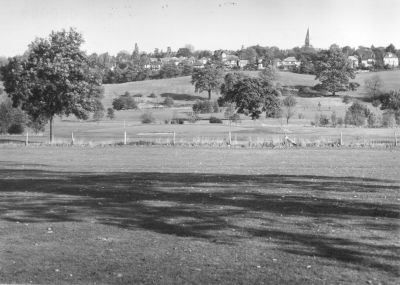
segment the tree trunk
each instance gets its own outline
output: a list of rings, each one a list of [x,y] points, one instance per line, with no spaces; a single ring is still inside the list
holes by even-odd
[[[54,142],[53,141],[53,116],[51,116],[50,119],[50,143]]]
[[[208,90],[208,100],[211,100],[211,90]]]

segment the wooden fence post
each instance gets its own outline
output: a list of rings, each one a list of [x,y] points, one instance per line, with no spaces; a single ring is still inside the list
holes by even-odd
[[[395,130],[394,133],[394,146],[397,146],[397,135]]]
[[[128,144],[127,143],[127,134],[125,130],[124,132],[124,145]]]
[[[340,144],[342,147],[343,143],[343,134],[341,131],[340,136]]]
[[[71,134],[71,145],[74,145],[74,135],[72,131]]]
[[[26,138],[25,145],[28,146],[29,142],[29,136],[27,131],[26,134]]]
[[[173,145],[175,145],[176,141],[176,134],[174,130],[173,135]]]
[[[231,131],[229,131],[229,145],[232,145],[232,142]]]

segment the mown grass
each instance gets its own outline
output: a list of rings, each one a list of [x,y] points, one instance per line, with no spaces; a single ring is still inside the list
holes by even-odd
[[[368,150],[278,150],[279,151],[145,148],[135,147],[75,148],[34,147],[30,148],[2,147],[0,169],[0,280],[4,283],[69,284],[186,284],[190,283],[213,284],[396,284],[399,277],[399,192],[400,182],[398,175],[400,153],[396,151]]]

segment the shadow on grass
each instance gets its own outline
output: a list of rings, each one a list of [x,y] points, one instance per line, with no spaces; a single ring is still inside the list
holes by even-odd
[[[399,207],[396,202],[381,199],[383,194],[396,195],[399,189],[397,181],[348,177],[340,177],[301,175],[241,175],[186,173],[116,173],[88,174],[68,172],[56,172],[30,169],[22,170],[11,169],[14,165],[8,165],[8,169],[0,170],[0,219],[8,221],[41,222],[89,221],[129,229],[142,229],[164,234],[206,239],[212,242],[232,243],[250,238],[270,240],[283,250],[294,254],[317,256],[386,271],[397,276],[399,272],[395,265],[399,260],[399,247],[392,244],[393,240],[383,240],[379,238],[372,242],[366,242],[360,238],[367,230],[383,231],[385,236],[396,235],[399,229]],[[316,231],[313,226],[326,226],[326,222],[333,224],[345,231],[348,238],[334,236],[330,233]],[[369,197],[368,201],[357,197]]]

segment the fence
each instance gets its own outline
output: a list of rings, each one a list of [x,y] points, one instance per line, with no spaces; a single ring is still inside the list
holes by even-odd
[[[70,138],[64,137],[55,139],[52,144],[61,145],[158,145],[181,146],[198,146],[221,147],[245,147],[249,148],[278,147],[338,147],[342,146],[347,147],[394,147],[398,146],[398,137],[395,131],[393,136],[351,136],[340,133],[336,135],[305,135],[301,136],[281,134],[271,135],[246,135],[228,132],[225,136],[218,135],[210,137],[202,136],[189,136],[175,132],[142,132],[129,134],[125,131],[111,139],[109,136],[103,137],[95,137],[91,138],[86,134],[78,133],[71,133]],[[29,145],[48,144],[48,138],[43,136],[31,136],[27,133],[24,135],[0,136],[0,144],[20,144]]]

